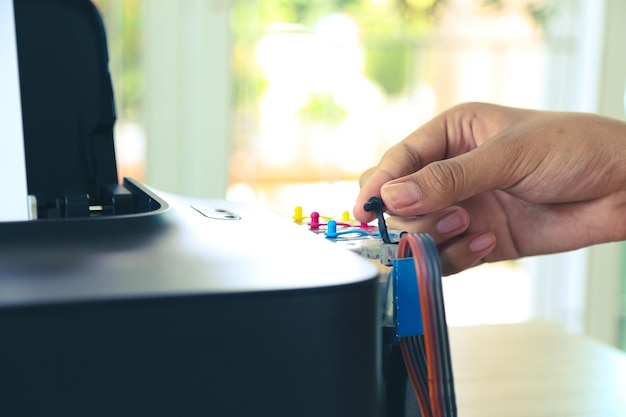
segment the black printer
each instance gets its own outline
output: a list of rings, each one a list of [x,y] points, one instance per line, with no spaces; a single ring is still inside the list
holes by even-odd
[[[0,223],[0,416],[263,416],[286,417],[380,416],[382,411],[381,341],[380,337],[378,271],[371,263],[322,239],[267,209],[222,200],[196,199],[160,193],[128,177],[118,184],[113,138],[115,114],[104,29],[96,8],[89,0],[14,0],[28,188],[37,201],[37,220]]]

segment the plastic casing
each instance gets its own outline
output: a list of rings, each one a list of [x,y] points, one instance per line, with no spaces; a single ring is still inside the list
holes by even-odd
[[[197,415],[234,416],[379,416],[381,403],[380,343],[377,271],[373,265],[271,212],[255,207],[217,200],[168,200],[170,209],[148,216],[122,216],[117,218],[54,220],[0,224],[0,416],[62,415],[66,416]],[[191,206],[233,213],[238,220],[208,218]]]

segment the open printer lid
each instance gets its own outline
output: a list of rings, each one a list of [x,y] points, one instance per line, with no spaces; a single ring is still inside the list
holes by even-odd
[[[63,210],[65,204],[78,204],[79,212],[85,213],[84,207],[110,205],[110,194],[107,190],[117,186],[118,179],[113,136],[113,131],[116,115],[110,75],[108,69],[108,57],[106,39],[101,19],[92,2],[76,0],[15,0],[14,5],[23,119],[28,193],[36,197],[40,218],[82,215]]]

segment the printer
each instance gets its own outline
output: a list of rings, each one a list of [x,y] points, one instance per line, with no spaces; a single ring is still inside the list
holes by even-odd
[[[384,415],[378,270],[364,258],[340,248],[267,209],[223,200],[189,198],[160,192],[128,177],[118,181],[113,140],[115,113],[104,28],[96,8],[89,0],[13,0],[19,69],[28,193],[33,196],[33,220],[0,222],[0,416],[186,416],[363,417]]]

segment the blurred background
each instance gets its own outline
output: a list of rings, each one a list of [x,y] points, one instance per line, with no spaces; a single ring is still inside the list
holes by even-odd
[[[376,164],[383,152],[440,111],[464,101],[484,101],[529,108],[593,112],[624,119],[626,56],[622,42],[626,37],[626,3],[620,0],[317,0],[94,0],[104,17],[108,37],[111,67],[119,117],[115,133],[120,175],[134,177],[158,189],[192,196],[224,198],[261,204],[290,217],[295,207],[337,217],[352,208],[358,189],[357,179],[363,170]],[[468,325],[545,319],[558,322],[571,331],[582,332],[626,350],[626,244],[615,243],[567,253],[485,265],[444,279],[448,324]]]

